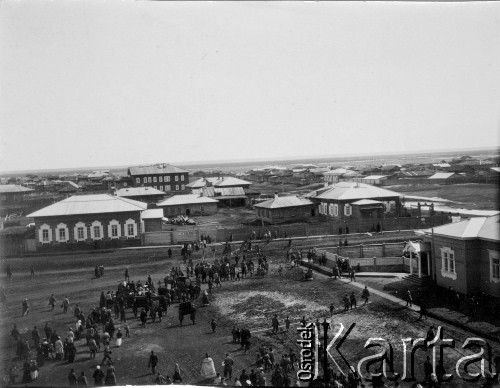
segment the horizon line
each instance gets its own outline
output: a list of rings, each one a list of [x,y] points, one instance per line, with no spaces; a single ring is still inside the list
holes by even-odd
[[[330,158],[335,159],[349,157],[357,157],[374,156],[378,157],[386,155],[388,156],[395,155],[420,155],[441,152],[452,153],[450,152],[481,151],[495,151],[500,152],[500,146],[494,146],[490,147],[481,147],[461,148],[445,149],[423,150],[417,150],[407,153],[391,151],[387,152],[359,153],[349,153],[333,155],[324,155],[284,156],[272,158],[265,157],[261,158],[222,159],[216,160],[203,160],[179,162],[162,162],[138,164],[120,165],[106,166],[100,165],[63,168],[65,167],[21,170],[0,171],[0,175],[9,174],[27,173],[35,171],[40,172],[47,172],[65,170],[73,170],[104,169],[120,169],[139,166],[147,166],[162,163],[179,166],[195,166],[205,164],[215,164],[226,165],[240,163],[283,161],[302,161],[308,159],[321,159]]]

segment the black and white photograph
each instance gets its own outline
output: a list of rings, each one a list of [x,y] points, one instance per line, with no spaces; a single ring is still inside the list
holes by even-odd
[[[0,387],[129,386],[181,386],[373,388],[500,387],[500,1],[239,1],[3,0],[0,7]]]

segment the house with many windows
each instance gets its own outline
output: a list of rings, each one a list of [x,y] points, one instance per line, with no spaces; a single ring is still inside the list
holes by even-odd
[[[155,165],[132,167],[128,168],[128,174],[132,187],[139,187],[143,186],[152,187],[166,193],[177,193],[187,191],[186,186],[189,182],[188,174],[187,170],[164,163]]]
[[[435,258],[433,262],[433,273],[437,285],[447,288],[451,287],[464,294],[482,291],[492,296],[500,297],[500,215],[488,217],[479,217],[430,229],[425,231],[424,240],[432,244],[431,251]]]
[[[314,204],[317,209],[319,215],[325,216],[339,220],[355,220],[378,219],[387,214],[397,214],[401,206],[400,197],[399,193],[362,183],[344,181],[321,189],[307,195],[307,196]]]
[[[126,245],[140,245],[141,221],[141,212],[148,208],[146,203],[107,194],[97,194],[93,195],[79,195],[73,196],[29,214],[27,217],[33,218],[35,223],[35,234],[38,248],[42,248],[73,249],[77,247],[83,248],[88,245],[100,247]]]

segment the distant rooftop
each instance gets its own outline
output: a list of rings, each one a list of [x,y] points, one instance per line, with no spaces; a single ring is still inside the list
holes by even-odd
[[[166,194],[164,192],[159,190],[152,187],[131,187],[127,188],[123,188],[116,191],[116,196],[123,197],[143,196],[154,195],[162,195]]]
[[[282,197],[276,197],[260,203],[253,206],[259,208],[273,209],[290,207],[303,206],[313,205],[311,201],[305,198],[300,197],[296,196],[286,196]]]
[[[20,185],[12,184],[7,184],[5,185],[0,185],[0,192],[1,194],[8,193],[15,193],[30,192],[35,190]]]
[[[164,163],[159,164],[148,166],[144,166],[130,167],[128,170],[128,174],[133,176],[138,175],[153,175],[161,174],[184,173],[188,173],[188,170],[187,170],[174,166]]]

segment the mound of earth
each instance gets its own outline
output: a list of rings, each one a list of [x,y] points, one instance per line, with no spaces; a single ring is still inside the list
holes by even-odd
[[[288,268],[284,268],[283,273],[283,278],[288,279],[296,281],[300,281],[304,279],[304,270],[299,267],[294,267],[290,269]]]

